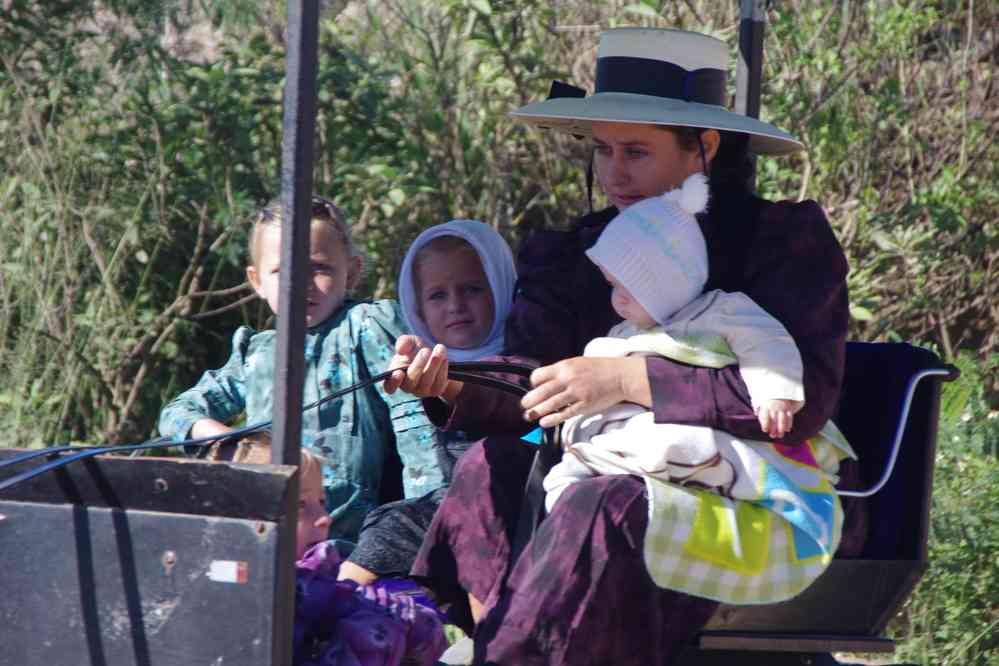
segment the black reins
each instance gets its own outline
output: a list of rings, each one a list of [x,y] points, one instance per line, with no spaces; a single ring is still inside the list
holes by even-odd
[[[146,450],[181,447],[189,451],[190,447],[207,448],[223,440],[234,441],[247,435],[269,429],[272,420],[253,424],[215,436],[177,441],[162,437],[135,444],[99,446],[58,446],[29,452],[0,462],[0,469],[28,462],[39,458],[60,456],[0,481],[0,492],[20,483],[78,461],[85,460],[102,454],[135,453]],[[546,429],[535,454],[524,489],[521,510],[511,546],[510,559],[511,565],[516,562],[544,515],[544,498],[543,478],[561,458],[560,427]],[[531,366],[501,362],[474,361],[449,363],[448,379],[485,386],[521,397],[529,390],[526,386],[493,376],[489,373],[513,374],[527,379],[534,370]],[[303,412],[387,379],[397,369],[380,373],[335,392],[303,407]]]
[[[253,424],[215,436],[177,441],[162,437],[134,444],[95,446],[79,446],[71,445],[52,447],[29,452],[0,462],[0,470],[41,458],[60,456],[0,481],[0,493],[13,486],[69,464],[103,454],[134,453],[146,450],[169,448],[208,447],[222,440],[234,440],[269,428],[273,422],[267,421]],[[535,368],[519,364],[477,361],[450,363],[448,377],[455,380],[476,384],[499,390],[521,397],[528,391],[525,386],[493,376],[487,373],[513,374],[527,378]],[[303,412],[353,392],[366,388],[384,380],[392,374],[393,370],[378,374],[337,391],[303,407]],[[548,471],[546,467],[542,473],[538,463],[552,459],[552,451],[547,451],[549,439],[554,444],[551,431],[547,431],[536,455],[525,493],[525,506],[532,479],[540,474],[540,481]],[[543,510],[543,490],[539,483],[532,493],[537,495],[537,489],[541,490],[541,509]],[[538,510],[532,503],[532,516]]]

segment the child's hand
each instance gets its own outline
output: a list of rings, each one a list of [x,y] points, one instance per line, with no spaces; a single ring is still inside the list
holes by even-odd
[[[418,337],[411,335],[403,335],[396,340],[396,353],[389,365],[389,369],[400,369],[387,378],[384,385],[386,392],[392,394],[399,388],[420,398],[435,397],[442,397],[448,400],[453,400],[461,389],[463,383],[449,380],[447,376],[448,368],[447,349],[439,343],[432,349],[425,347]]]
[[[793,415],[803,407],[803,401],[777,399],[765,401],[755,409],[763,432],[773,438],[780,438],[793,428]]]
[[[209,418],[204,418],[196,420],[192,427],[190,433],[191,439],[198,439],[219,436],[231,431],[232,428],[216,420]]]

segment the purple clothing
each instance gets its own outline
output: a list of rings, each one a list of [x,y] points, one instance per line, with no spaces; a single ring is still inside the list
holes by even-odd
[[[485,603],[484,619],[474,628],[475,664],[534,666],[604,666],[608,664],[667,664],[695,636],[719,604],[655,586],[646,570],[641,546],[647,523],[647,503],[644,482],[632,476],[600,476],[571,485],[523,551],[504,586],[504,580],[524,482],[535,449],[514,437],[497,437],[475,444],[459,461],[452,486],[434,520],[414,568],[414,575],[424,576],[441,603],[452,603],[450,618],[467,632],[473,632],[465,590]]]
[[[779,441],[791,445],[815,434],[835,412],[842,381],[848,318],[846,258],[820,207],[813,201],[771,203],[753,196],[721,194],[712,200],[708,214],[700,220],[709,252],[709,278],[706,288],[742,292],[782,323],[797,343],[803,362],[806,405],[795,417],[793,430]],[[622,321],[610,305],[610,289],[597,268],[583,254],[617,212],[613,208],[582,217],[570,231],[545,231],[531,238],[518,255],[518,289],[506,332],[507,352],[537,359],[544,365],[581,354],[586,343]],[[715,369],[690,366],[658,357],[649,357],[647,364],[656,422],[701,425],[756,439],[764,437],[737,366]],[[482,387],[466,386],[453,412],[443,420],[439,405],[427,410],[432,420],[451,429],[496,432],[497,424],[517,423],[521,412],[516,400]]]
[[[296,607],[294,634],[294,663],[298,666],[396,666],[402,663],[425,666],[432,666],[447,647],[441,620],[435,608],[413,582],[388,579],[371,586],[358,586],[352,582],[336,580],[341,560],[332,542],[324,542],[311,547],[297,564]]]
[[[476,664],[669,664],[714,612],[718,604],[654,586],[645,568],[642,549],[648,509],[643,481],[629,476],[595,477],[573,485],[540,526],[511,571],[507,560],[533,449],[511,437],[495,437],[468,450],[456,469],[452,485],[435,517],[412,572],[424,578],[442,601],[452,603],[451,618],[470,629],[465,590],[485,603],[485,615],[474,632]],[[842,380],[848,314],[845,258],[820,208],[814,202],[777,204],[740,194],[720,194],[701,223],[707,240],[710,268],[707,288],[743,292],[783,323],[798,345],[803,359],[806,402],[785,442],[791,444],[813,434],[834,413]],[[610,290],[599,271],[583,254],[617,212],[612,209],[582,217],[568,232],[543,232],[529,240],[518,256],[520,280],[506,335],[508,351],[549,363],[581,354],[586,343],[620,321],[610,304]],[[738,369],[705,369],[651,357],[647,362],[656,421],[708,426],[759,439],[762,434]],[[517,399],[467,384],[451,410],[439,401],[423,401],[432,421],[449,429],[507,433],[526,428]]]

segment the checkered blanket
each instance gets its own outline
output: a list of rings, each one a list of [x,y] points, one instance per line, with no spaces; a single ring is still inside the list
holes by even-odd
[[[680,466],[697,470],[683,477],[671,473],[652,475],[641,468],[629,470],[629,457],[591,444],[574,452],[597,472],[639,474],[646,479],[649,501],[649,522],[644,545],[645,564],[654,582],[662,587],[731,604],[762,604],[786,600],[800,593],[826,569],[839,543],[843,513],[833,487],[840,462],[856,456],[838,428],[830,421],[815,438],[794,447],[763,441],[743,440],[723,432],[703,429],[711,434],[701,441],[715,448],[709,464],[690,465],[679,459]],[[725,350],[719,349],[717,338],[706,343],[705,337],[685,339],[681,361],[712,367],[724,365]],[[670,350],[657,349],[658,354],[674,357]],[[727,479],[723,485],[710,480],[716,478]]]
[[[646,477],[649,497],[649,523],[644,546],[645,563],[652,578],[659,586],[732,604],[761,604],[786,600],[801,592],[827,568],[839,542],[843,513],[833,485],[840,460],[853,453],[839,431],[830,422],[819,436],[795,448],[762,442],[730,440],[731,448],[723,456],[738,455],[755,480],[755,496],[727,497]]]

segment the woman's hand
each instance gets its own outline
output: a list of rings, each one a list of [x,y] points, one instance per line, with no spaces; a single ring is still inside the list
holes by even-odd
[[[438,344],[433,349],[427,348],[417,336],[403,335],[398,338],[395,345],[396,353],[389,365],[389,369],[399,369],[385,380],[384,386],[387,393],[393,393],[399,388],[420,398],[439,397],[450,402],[454,400],[463,387],[463,383],[447,379],[448,366],[447,351],[444,345]]]
[[[575,357],[536,369],[530,377],[533,388],[520,402],[525,411],[525,419],[529,421],[540,419],[539,425],[545,428],[554,427],[572,416],[593,414],[620,402],[631,402],[647,407],[651,406],[651,394],[644,357],[635,356],[622,358],[605,358]]]

